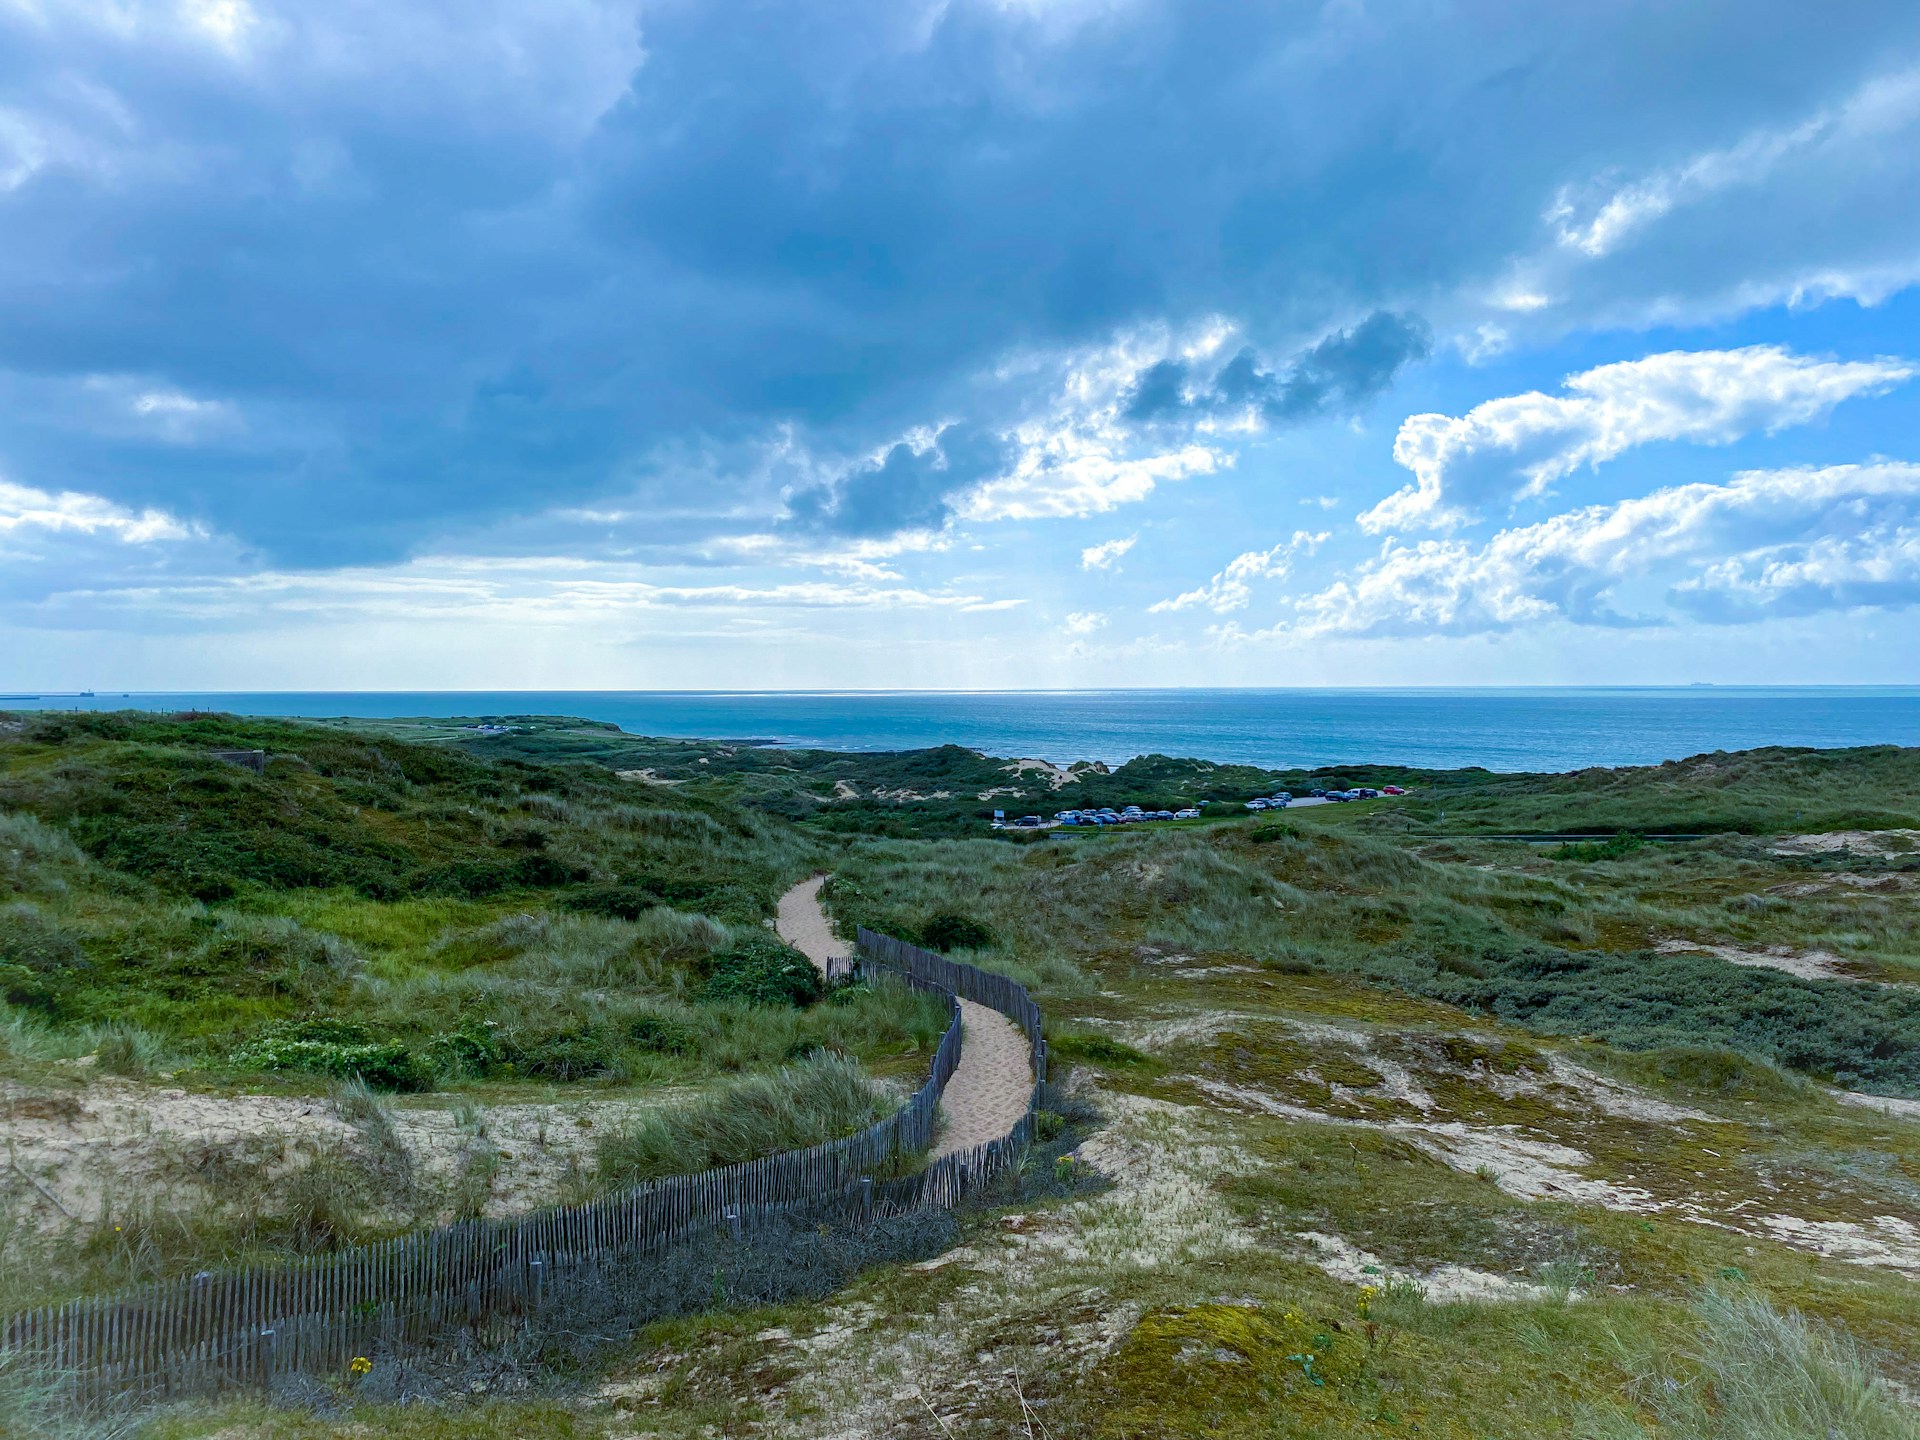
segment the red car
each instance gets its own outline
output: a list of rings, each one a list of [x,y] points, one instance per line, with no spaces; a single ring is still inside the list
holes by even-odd
[[[1403,795],[1407,793],[1402,787],[1391,785],[1383,786],[1381,794],[1388,795]]]

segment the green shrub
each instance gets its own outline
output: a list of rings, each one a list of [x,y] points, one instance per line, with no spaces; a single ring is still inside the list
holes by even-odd
[[[22,903],[0,907],[0,994],[8,1003],[52,1011],[90,966],[85,952],[77,939],[42,914],[34,905]]]
[[[1644,837],[1636,833],[1623,831],[1604,841],[1571,842],[1560,845],[1548,854],[1553,860],[1580,862],[1598,862],[1623,858],[1648,844]]]
[[[589,1079],[618,1078],[623,1074],[616,1042],[603,1025],[577,1024],[546,1031],[515,1031],[504,1044],[507,1062],[524,1076],[564,1083]]]
[[[1151,1057],[1136,1049],[1110,1037],[1095,1033],[1068,1032],[1048,1037],[1050,1054],[1060,1059],[1079,1060],[1114,1066],[1144,1066],[1153,1064]]]
[[[697,1035],[691,1026],[673,1017],[656,1012],[644,1012],[632,1018],[627,1025],[627,1039],[637,1048],[648,1053],[679,1054],[694,1049],[697,1044]]]
[[[953,950],[971,950],[989,948],[994,942],[994,935],[988,926],[972,916],[949,910],[934,912],[918,929],[919,943],[926,948],[943,954]]]
[[[484,1079],[505,1063],[506,1052],[498,1032],[497,1022],[468,1019],[454,1030],[436,1035],[426,1049],[436,1067],[441,1073]]]
[[[577,913],[631,921],[636,920],[647,911],[664,903],[663,898],[650,887],[629,884],[593,886],[570,894],[560,901],[564,909]]]
[[[1477,957],[1481,977],[1444,971],[1427,955],[1387,955],[1366,963],[1365,971],[1406,989],[1507,1019],[1543,1033],[1597,1036],[1628,1049],[1730,1050],[1842,1083],[1900,1093],[1920,1092],[1920,992],[1906,987],[1809,980],[1762,968],[1729,965],[1716,957],[1681,953],[1578,951],[1528,944],[1511,949],[1488,947]]]
[[[766,934],[750,934],[702,963],[703,982],[699,998],[710,1001],[738,1001],[751,1004],[802,1007],[821,999],[825,988],[820,973],[806,956]]]
[[[430,1088],[434,1079],[431,1069],[401,1041],[371,1039],[365,1027],[352,1022],[325,1018],[277,1023],[232,1053],[228,1062],[237,1069],[275,1071],[306,1071],[342,1079],[358,1079],[373,1089],[408,1091]]]

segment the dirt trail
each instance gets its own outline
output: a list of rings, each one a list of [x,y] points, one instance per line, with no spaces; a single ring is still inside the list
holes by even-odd
[[[1034,1083],[1026,1034],[1011,1020],[992,1008],[962,999],[961,1004],[963,1031],[962,1057],[943,1094],[942,1109],[946,1122],[932,1152],[935,1158],[1004,1137],[1024,1115]],[[834,936],[817,898],[825,877],[816,877],[791,888],[779,901],[777,927],[782,939],[809,957],[824,972],[830,959],[845,955],[849,948]]]

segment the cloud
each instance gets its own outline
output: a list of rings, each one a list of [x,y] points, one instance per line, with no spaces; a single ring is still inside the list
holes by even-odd
[[[881,536],[903,531],[940,529],[954,515],[950,497],[1000,475],[1012,462],[1016,449],[1009,440],[969,425],[952,424],[918,447],[911,440],[894,443],[879,459],[851,468],[834,482],[815,485],[791,493],[786,500],[791,521],[801,527],[850,536]]]
[[[1911,240],[1920,211],[1913,203],[1911,157],[1920,152],[1920,68],[1909,66],[1855,78],[1838,97],[1824,96],[1785,122],[1773,117],[1736,129],[1724,142],[1699,146],[1679,160],[1641,168],[1616,164],[1555,188],[1542,216],[1551,244],[1518,264],[1512,289],[1521,294],[1558,290],[1593,310],[1595,301],[1640,320],[1708,319],[1782,301],[1798,304],[1842,296],[1872,305],[1920,278],[1920,261]]]
[[[1173,612],[1198,605],[1221,614],[1244,608],[1251,602],[1252,582],[1261,579],[1280,579],[1291,573],[1293,562],[1297,556],[1311,553],[1328,538],[1328,531],[1316,534],[1297,530],[1290,539],[1267,550],[1242,553],[1202,587],[1150,605],[1149,613]]]
[[[1109,618],[1104,614],[1097,612],[1072,612],[1065,617],[1064,628],[1070,636],[1086,636],[1106,626]]]
[[[1104,570],[1116,567],[1118,563],[1137,543],[1138,535],[1109,540],[1084,549],[1081,553],[1081,568],[1085,570]]]
[[[1408,337],[1365,319],[1331,350],[1313,340],[1360,317],[1420,314],[1470,330],[1485,292],[1552,295],[1540,325],[1648,311],[1697,290],[1777,295],[1783,277],[1815,294],[1828,276],[1901,276],[1916,264],[1919,154],[1894,79],[1870,93],[1859,79],[1920,40],[1913,6],[1865,0],[1844,10],[1772,0],[1666,27],[1614,7],[1513,15],[1490,3],[1296,7],[952,4],[767,4],[747,31],[721,6],[612,0],[481,0],[462,6],[197,2],[0,6],[0,188],[8,245],[0,276],[0,371],[48,384],[132,371],[158,395],[217,397],[247,424],[197,436],[191,458],[161,429],[137,441],[51,411],[9,417],[9,473],[138,507],[193,493],[195,514],[280,564],[361,564],[442,546],[450,534],[644,490],[662,510],[778,513],[754,455],[788,435],[816,456],[877,456],[913,429],[952,419],[1006,437],[1036,422],[1011,358],[1074,353],[1153,323],[1182,331],[1228,315],[1248,364],[1221,382],[1266,424],[1358,403]],[[878,526],[892,503],[914,524],[956,505],[911,445],[873,499],[821,497],[820,525]],[[1750,181],[1702,189],[1688,162],[1831,113],[1833,122]],[[1636,185],[1689,223],[1636,220],[1598,257],[1559,243]],[[1214,395],[1225,355],[1142,355],[1191,365],[1194,395]],[[1104,505],[1115,492],[1064,474],[1064,488]],[[1131,466],[1144,451],[1107,445],[1104,464]]]
[[[323,572],[267,570],[157,577],[143,584],[94,587],[89,577],[69,573],[67,584],[37,601],[39,614],[50,623],[90,627],[120,619],[143,628],[160,630],[282,622],[456,621],[480,625],[574,626],[595,624],[622,616],[695,610],[704,612],[945,610],[976,613],[1016,608],[1026,602],[1018,597],[994,597],[969,590],[925,587],[855,579],[775,581],[768,583],[673,583],[657,578],[646,566],[584,561],[564,556],[487,557],[444,555],[423,557],[395,566],[353,567]]]
[[[1160,483],[1209,474],[1232,465],[1234,457],[1207,446],[1189,445],[1171,451],[1127,457],[1113,453],[1105,444],[1074,435],[1056,434],[1029,446],[1011,476],[982,486],[958,502],[956,511],[967,520],[986,521],[1078,517],[1106,512],[1145,499]]]
[[[1447,528],[1468,521],[1483,506],[1534,496],[1582,466],[1596,467],[1634,447],[1662,440],[1725,445],[1757,430],[1769,432],[1818,419],[1847,398],[1883,393],[1916,373],[1907,361],[1842,362],[1797,356],[1778,346],[1754,346],[1736,350],[1669,352],[1599,367],[1567,378],[1561,397],[1534,392],[1483,402],[1461,417],[1421,413],[1404,421],[1395,440],[1394,459],[1417,476],[1415,482],[1358,516],[1361,526],[1375,532],[1398,528]]]
[[[1896,607],[1920,602],[1920,464],[1886,463],[1743,472],[1724,484],[1684,484],[1613,504],[1582,507],[1536,524],[1503,530],[1480,546],[1457,540],[1385,541],[1379,555],[1329,587],[1293,600],[1297,619],[1283,628],[1295,634],[1477,634],[1549,620],[1613,627],[1668,623],[1678,615],[1720,624],[1859,607]],[[1630,611],[1621,597],[1637,593],[1642,608]]]
[[[1282,374],[1263,368],[1254,347],[1243,347],[1207,380],[1200,380],[1191,361],[1177,358],[1162,358],[1138,372],[1123,412],[1128,421],[1149,422],[1200,416],[1238,416],[1277,426],[1355,409],[1387,388],[1405,365],[1426,357],[1431,351],[1431,331],[1419,317],[1377,311],[1352,329],[1333,333],[1296,355]]]
[[[94,495],[70,491],[55,493],[0,480],[0,554],[8,542],[25,542],[32,532],[64,533],[103,537],[127,545],[146,545],[197,538],[203,534],[197,527],[152,506],[137,512]]]

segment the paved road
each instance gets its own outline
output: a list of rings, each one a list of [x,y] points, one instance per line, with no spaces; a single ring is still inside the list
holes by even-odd
[[[1004,1137],[1025,1114],[1033,1083],[1027,1035],[1016,1023],[992,1008],[961,999],[963,1042],[961,1058],[942,1096],[943,1124],[931,1152],[935,1158]],[[824,973],[829,959],[848,954],[848,946],[834,935],[817,898],[825,877],[816,877],[793,887],[780,899],[777,926],[781,938],[809,957]]]

